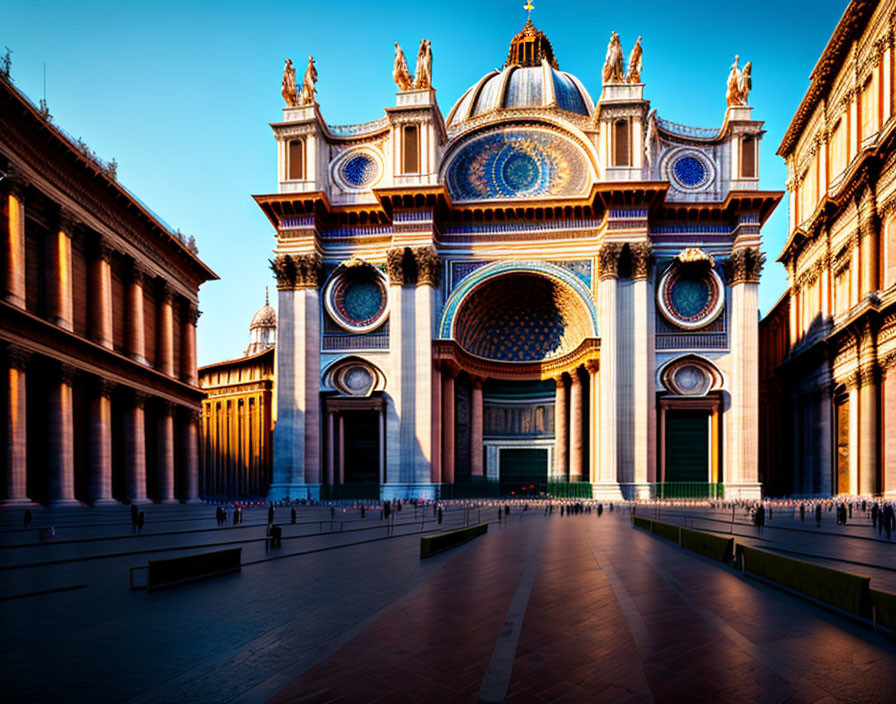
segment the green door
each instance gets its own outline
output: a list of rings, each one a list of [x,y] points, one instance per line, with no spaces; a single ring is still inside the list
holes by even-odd
[[[709,410],[668,410],[665,419],[665,482],[693,482],[706,483],[710,482],[709,447]]]
[[[548,449],[508,448],[500,450],[500,482],[502,495],[537,495],[546,490],[548,467]]]

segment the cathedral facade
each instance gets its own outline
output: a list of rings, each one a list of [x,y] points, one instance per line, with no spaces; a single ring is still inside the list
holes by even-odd
[[[687,489],[729,497],[758,497],[757,287],[762,264],[760,228],[782,195],[759,190],[758,152],[763,130],[747,105],[750,65],[732,67],[721,128],[695,128],[663,120],[643,97],[640,38],[626,66],[617,35],[610,42],[598,101],[575,76],[560,69],[548,38],[529,21],[513,39],[503,69],[484,74],[443,117],[432,86],[431,48],[422,42],[413,78],[396,43],[396,101],[379,120],[342,127],[326,123],[315,100],[316,71],[311,58],[300,89],[289,60],[284,75],[283,119],[272,125],[278,149],[278,193],[254,197],[277,231],[274,267],[278,287],[277,408],[270,498],[328,496],[341,485],[365,486],[382,498],[541,493],[614,498],[666,495]]]

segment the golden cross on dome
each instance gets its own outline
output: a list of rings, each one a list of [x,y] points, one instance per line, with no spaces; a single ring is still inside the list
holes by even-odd
[[[531,0],[527,0],[526,4],[524,5],[524,9],[526,9],[529,15],[530,18],[531,16],[531,12],[534,8],[534,5],[533,5]]]

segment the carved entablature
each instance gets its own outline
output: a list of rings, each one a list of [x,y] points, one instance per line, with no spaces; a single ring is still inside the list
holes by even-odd
[[[278,290],[317,288],[320,286],[322,271],[322,261],[319,254],[314,252],[300,255],[280,255],[275,259],[271,261],[271,267],[276,277]]]
[[[599,279],[618,278],[618,265],[623,246],[621,243],[613,242],[607,242],[602,245],[598,251],[599,273]]]
[[[724,264],[725,277],[728,285],[735,285],[745,283],[758,283],[760,278],[762,268],[765,261],[765,256],[758,248],[750,247],[743,247],[733,250],[729,258]]]
[[[653,244],[649,241],[635,243],[630,245],[630,249],[632,257],[632,279],[637,280],[650,279],[651,271],[653,260]]]

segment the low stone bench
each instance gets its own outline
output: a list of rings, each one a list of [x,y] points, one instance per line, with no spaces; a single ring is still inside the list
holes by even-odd
[[[489,522],[421,537],[420,550],[420,557],[424,558],[465,543],[487,533]]]
[[[150,560],[147,567],[146,590],[150,591],[173,587],[222,575],[241,571],[241,547],[216,551],[159,560]]]

